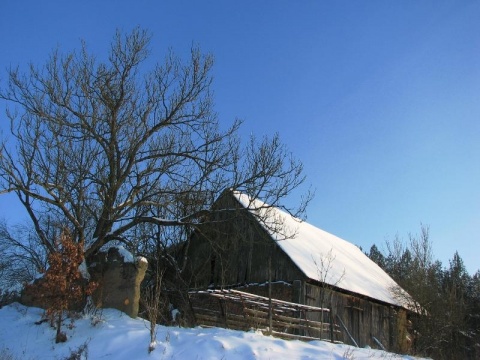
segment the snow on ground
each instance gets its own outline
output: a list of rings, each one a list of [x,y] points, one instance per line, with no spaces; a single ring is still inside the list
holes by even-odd
[[[142,319],[133,319],[117,310],[104,309],[101,314],[102,321],[92,326],[92,315],[76,320],[71,330],[64,326],[68,339],[67,343],[54,344],[55,332],[46,322],[39,325],[33,324],[41,318],[42,310],[37,308],[28,308],[16,303],[0,309],[0,359],[63,359],[84,344],[88,344],[88,359],[113,359],[117,360],[148,359],[174,359],[178,360],[211,359],[239,360],[250,359],[367,359],[412,359],[412,357],[396,355],[373,349],[360,349],[345,345],[337,345],[320,341],[305,342],[297,341],[287,341],[263,335],[257,332],[245,332],[214,328],[183,328],[158,326],[157,331],[157,347],[152,353],[148,355],[149,337],[149,323]]]

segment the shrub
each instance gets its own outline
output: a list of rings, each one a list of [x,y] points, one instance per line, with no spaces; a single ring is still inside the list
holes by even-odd
[[[67,339],[65,334],[60,330],[67,311],[79,306],[84,301],[85,297],[93,292],[97,284],[84,279],[80,271],[80,266],[84,260],[83,247],[83,242],[75,243],[68,231],[64,230],[59,238],[55,242],[55,251],[49,254],[48,259],[49,266],[41,280],[31,285],[27,285],[26,291],[46,309],[46,318],[50,320],[51,325],[56,328],[56,342],[63,342]]]

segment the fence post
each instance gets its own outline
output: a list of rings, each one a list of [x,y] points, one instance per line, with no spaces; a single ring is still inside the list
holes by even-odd
[[[269,308],[268,318],[269,324],[269,335],[272,335],[273,318],[272,297],[272,278],[271,259],[271,255],[269,256],[268,267],[268,288]]]
[[[332,308],[329,309],[330,323],[330,338],[332,343],[334,343],[334,322]]]

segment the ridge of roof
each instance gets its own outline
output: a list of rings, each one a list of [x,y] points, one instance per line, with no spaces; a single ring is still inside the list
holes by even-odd
[[[262,225],[286,254],[309,279],[321,282],[344,290],[362,295],[382,302],[412,310],[413,299],[381,268],[367,256],[356,246],[349,242],[299,219],[276,207],[267,204],[257,199],[253,199],[247,195],[238,191],[232,191],[232,195],[238,200],[241,205],[260,216],[264,217],[267,225],[270,219],[276,223],[281,219],[283,226],[291,231],[293,235],[289,237],[280,236],[267,226]]]

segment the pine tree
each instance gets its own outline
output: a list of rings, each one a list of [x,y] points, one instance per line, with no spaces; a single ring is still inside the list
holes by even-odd
[[[473,356],[472,357],[476,356],[476,358],[480,358],[480,346],[477,344],[480,344],[480,270],[478,270],[471,278],[468,286],[466,299],[467,298],[468,309],[467,310],[467,323],[470,335],[472,339],[472,343],[476,345],[471,348]]]
[[[470,336],[467,326],[467,313],[468,313],[466,296],[470,279],[465,267],[463,261],[458,252],[455,252],[453,258],[450,262],[450,267],[446,270],[444,278],[444,295],[446,304],[445,311],[445,318],[447,334],[446,339],[450,346],[445,349],[445,353],[448,357],[453,359],[454,357],[466,359],[469,358]]]
[[[388,253],[384,256],[385,262],[384,270],[405,290],[415,299],[416,311],[409,315],[412,323],[412,333],[414,340],[412,350],[414,354],[440,359],[454,360],[459,359],[478,359],[478,347],[480,336],[480,318],[479,314],[480,306],[480,274],[470,277],[458,252],[454,254],[448,268],[444,268],[441,262],[433,258],[433,246],[429,238],[429,227],[422,226],[421,233],[417,235],[410,235],[409,240],[405,245],[398,237],[391,242],[387,242]],[[376,247],[372,248],[369,257],[382,258],[376,252]],[[393,293],[397,296],[404,296],[402,292]]]
[[[386,259],[385,257],[375,244],[373,244],[370,249],[369,253],[367,255],[368,257],[383,269],[385,269],[386,265]]]

